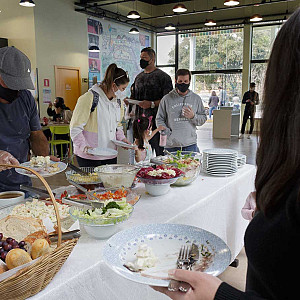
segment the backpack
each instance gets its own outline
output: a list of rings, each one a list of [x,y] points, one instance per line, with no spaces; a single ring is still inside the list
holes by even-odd
[[[93,94],[93,100],[91,108],[91,112],[90,110],[91,113],[94,111],[98,104],[99,100],[99,94],[96,92],[92,90],[91,91]],[[118,102],[119,107],[121,107],[121,100],[119,99],[117,99],[117,104]]]

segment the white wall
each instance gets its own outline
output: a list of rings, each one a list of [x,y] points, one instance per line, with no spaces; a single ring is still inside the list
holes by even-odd
[[[34,10],[36,41],[36,46],[39,86],[39,93],[41,106],[41,116],[46,116],[47,104],[42,104],[42,94],[44,79],[49,79],[52,92],[52,102],[55,98],[55,84],[54,65],[63,66],[80,67],[82,78],[88,78],[88,60],[87,37],[87,16],[74,11],[74,0],[38,0]],[[82,93],[86,92],[87,88],[87,83],[82,83]]]
[[[31,61],[32,69],[36,67],[35,35],[34,16],[33,8],[29,8],[23,7],[19,5],[19,1],[9,0],[1,0],[0,3],[0,38],[7,38],[10,46],[14,46],[26,54]]]

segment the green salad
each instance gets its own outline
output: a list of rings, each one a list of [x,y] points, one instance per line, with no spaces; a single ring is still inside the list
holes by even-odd
[[[200,163],[199,159],[195,158],[192,156],[192,152],[187,154],[182,154],[182,151],[178,150],[176,154],[176,155],[168,157],[166,161],[164,162],[176,165],[176,167],[180,169],[183,168],[192,168],[196,167],[200,165]]]
[[[85,224],[94,225],[115,224],[124,221],[128,218],[131,213],[133,209],[132,205],[126,202],[126,197],[121,200],[116,202],[111,199],[104,202],[104,208],[93,208],[85,210],[79,208],[75,208],[70,211],[71,216],[76,219]]]

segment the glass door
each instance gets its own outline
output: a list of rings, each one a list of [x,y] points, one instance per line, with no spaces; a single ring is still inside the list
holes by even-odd
[[[215,91],[220,100],[219,105],[226,106],[233,106],[234,108],[239,110],[240,108],[242,96],[242,73],[223,73],[217,72],[219,73],[210,73],[192,74],[192,88],[194,92],[200,96],[202,100],[205,107],[208,107],[209,98],[212,94],[213,91]]]

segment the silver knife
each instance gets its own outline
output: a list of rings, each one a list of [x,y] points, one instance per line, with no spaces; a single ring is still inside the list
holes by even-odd
[[[189,262],[187,268],[188,270],[192,270],[193,265],[199,260],[199,247],[195,244],[193,243],[191,247],[191,249],[189,253]]]

